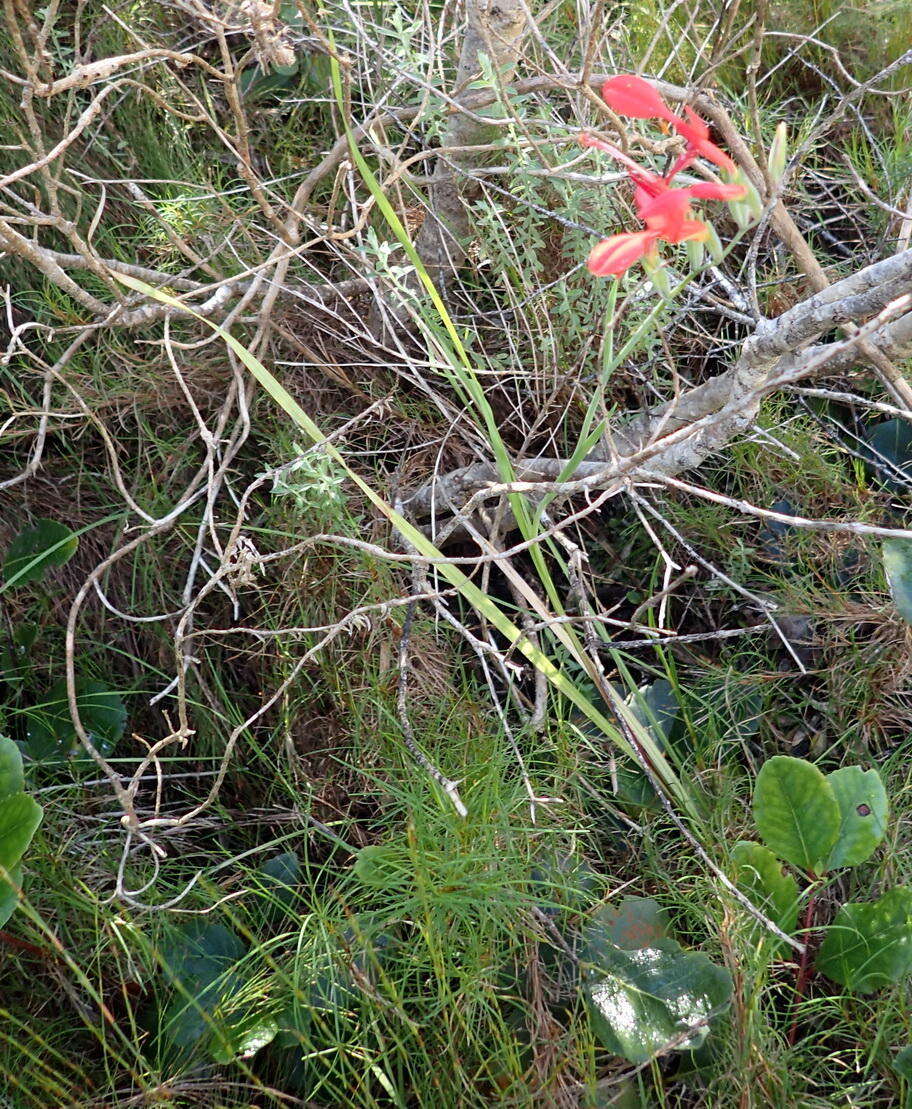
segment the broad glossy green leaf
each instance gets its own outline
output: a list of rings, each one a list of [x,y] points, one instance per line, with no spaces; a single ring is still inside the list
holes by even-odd
[[[761,844],[741,840],[732,848],[732,859],[735,865],[734,882],[761,912],[787,934],[793,933],[797,925],[799,897],[799,888],[794,876],[786,872],[780,859]],[[756,921],[757,936],[762,933],[777,950],[783,943]]]
[[[23,875],[21,863],[17,863],[9,870],[10,882],[0,876],[0,927],[4,926],[9,919],[16,907],[18,900],[18,889],[22,887]]]
[[[294,90],[298,85],[297,77],[300,65],[296,62],[288,66],[270,66],[265,69],[258,64],[243,71],[240,82],[241,95],[248,99],[260,98],[269,94],[279,95]]]
[[[826,776],[834,791],[841,814],[840,833],[827,862],[827,869],[857,865],[869,858],[884,837],[889,807],[887,795],[879,774],[875,769],[864,770],[856,765],[840,769]]]
[[[912,1046],[908,1046],[899,1051],[894,1058],[892,1064],[894,1071],[908,1082],[912,1082]]]
[[[18,889],[22,887],[23,874],[20,860],[42,818],[42,807],[22,791],[24,783],[22,758],[18,748],[10,739],[0,736],[0,863],[8,874],[8,879],[0,874],[0,928],[5,924],[15,909],[18,901]]]
[[[78,547],[78,537],[66,526],[50,519],[39,519],[33,527],[21,531],[10,544],[3,565],[3,575],[7,588],[22,585],[40,578],[48,567],[62,565],[70,559]]]
[[[627,699],[633,712],[642,723],[653,732],[660,747],[664,748],[669,741],[673,742],[681,729],[681,708],[671,683],[666,679],[659,679],[639,689]]]
[[[843,905],[828,929],[816,959],[817,969],[829,978],[851,990],[866,993],[898,981],[912,971],[912,889],[898,887],[888,891],[875,903],[856,903]]]
[[[185,1053],[192,1053],[226,1040],[230,1035],[230,1024],[223,1012],[223,1006],[243,990],[246,978],[235,968],[247,951],[246,944],[236,933],[218,922],[199,919],[189,921],[173,931],[162,946],[161,958],[174,985],[171,1000],[158,1011],[157,1028],[174,1047]]]
[[[42,808],[34,799],[21,792],[4,797],[0,803],[0,865],[10,871],[20,861],[42,819]]]
[[[259,868],[254,878],[255,886],[262,896],[268,913],[273,916],[272,911],[289,910],[296,900],[295,890],[301,879],[301,864],[296,852],[288,851],[275,856],[263,863]]]
[[[596,965],[589,970],[589,980],[583,987],[594,1029],[604,1047],[634,1063],[644,1063],[664,1049],[691,1050],[702,1044],[710,1030],[710,1021],[729,1007],[733,983],[728,971],[714,964],[702,953],[684,951],[674,940],[666,938],[652,945],[635,950],[626,950],[606,943]]]
[[[26,734],[26,747],[29,755],[36,760],[53,761],[64,759],[74,753],[82,750],[70,713],[65,679],[61,679],[52,685],[40,702],[29,710]],[[120,693],[102,682],[77,676],[76,693],[81,721],[94,745],[104,754],[109,754],[124,732],[127,718],[126,708]]]
[[[804,760],[786,756],[775,756],[764,763],[757,777],[753,799],[753,813],[760,837],[775,854],[803,870],[819,873],[827,860],[839,834],[841,823],[841,814],[832,786],[816,766]]]
[[[24,787],[23,765],[21,754],[16,744],[7,737],[0,736],[0,805],[5,797],[22,791]]]
[[[188,985],[208,985],[229,969],[247,953],[247,947],[243,940],[232,930],[217,922],[202,920],[191,920],[172,932],[162,948],[161,957],[171,974]]]
[[[883,541],[882,554],[885,573],[890,592],[897,610],[906,622],[912,624],[912,541],[900,538],[889,538]]]
[[[666,913],[654,900],[646,898],[625,898],[616,906],[605,906],[593,914],[585,930],[584,961],[597,963],[606,943],[627,950],[641,949],[668,938],[668,922]]]
[[[157,1012],[157,1028],[170,1044],[184,1054],[194,1054],[209,1047],[212,1043],[227,1035],[227,1025],[220,1011],[222,1005],[238,994],[245,987],[242,975],[229,971],[206,986],[192,987],[186,982],[187,995],[178,990],[173,991],[171,1002]]]
[[[258,1014],[253,1014],[230,1026],[222,1035],[216,1034],[209,1049],[216,1062],[227,1064],[236,1059],[247,1059],[266,1046],[275,1038],[279,1030],[278,1024],[272,1016]]]
[[[908,493],[909,483],[912,479],[912,427],[905,419],[895,418],[883,421],[866,429],[863,433],[863,440],[857,444],[859,451],[866,460],[870,474],[883,485],[897,493]]]

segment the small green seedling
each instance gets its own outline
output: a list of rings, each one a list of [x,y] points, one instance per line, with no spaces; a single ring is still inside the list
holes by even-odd
[[[732,850],[737,885],[785,934],[796,932],[800,903],[807,897],[804,918],[805,939],[814,926],[814,912],[821,882],[834,870],[860,864],[871,856],[885,835],[889,804],[879,772],[852,765],[825,775],[809,761],[778,755],[765,762],[754,786],[753,809],[757,830],[765,845],[742,840]],[[912,890],[897,886],[872,903],[844,904],[827,927],[816,958],[817,970],[849,990],[866,993],[899,980],[912,971]],[[784,867],[789,864],[803,875],[807,886],[802,894],[795,876]],[[799,994],[807,975],[799,978]]]

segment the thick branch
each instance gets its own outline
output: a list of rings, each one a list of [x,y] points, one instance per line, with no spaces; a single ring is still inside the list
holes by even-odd
[[[455,154],[446,162],[438,162],[430,192],[429,212],[416,239],[416,249],[435,284],[442,286],[465,259],[464,245],[469,235],[469,223],[464,201],[469,195],[459,171],[473,164],[474,156]],[[457,89],[464,90],[481,72],[480,55],[485,54],[500,84],[507,84],[512,80],[526,26],[525,5],[517,0],[467,0],[467,23],[457,74]],[[468,114],[457,109],[453,113],[442,145],[449,147],[482,146],[490,140],[490,128]],[[491,100],[497,96],[497,89],[491,89]]]
[[[730,370],[693,389],[674,402],[641,413],[612,430],[560,488],[563,496],[589,488],[608,488],[640,471],[669,476],[695,467],[723,447],[754,420],[770,383],[777,386],[812,375],[823,365],[832,373],[858,362],[857,346],[863,341],[890,357],[901,358],[912,355],[912,314],[903,305],[904,316],[873,329],[867,336],[808,347],[808,342],[832,329],[837,323],[870,320],[912,289],[912,254],[910,250],[859,271],[805,301],[773,321],[764,321],[745,343],[738,361]],[[491,463],[477,463],[439,477],[423,486],[404,502],[403,509],[417,519],[461,509],[471,497],[488,487],[502,488],[497,468]],[[557,482],[568,463],[566,459],[539,458],[516,464],[515,475],[518,484]]]

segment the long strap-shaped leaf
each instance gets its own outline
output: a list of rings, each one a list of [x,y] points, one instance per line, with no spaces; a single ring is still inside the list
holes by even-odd
[[[426,291],[445,332],[441,333],[435,322],[423,316],[421,321],[439,347],[449,368],[449,376],[458,394],[469,399],[481,418],[502,481],[510,483],[515,477],[509,452],[500,434],[497,420],[466,349],[441,296],[399,217],[360,150],[347,115],[338,60],[330,54],[330,68],[334,96],[343,124],[353,162],[385,221],[411,263],[420,282]],[[564,614],[560,596],[537,541],[528,548],[533,563],[550,601],[559,615]],[[524,539],[533,540],[537,529],[522,494],[509,494],[508,502]],[[577,639],[574,628],[562,624],[559,639],[568,643]],[[577,640],[572,651],[578,657],[584,652]],[[560,562],[561,556],[552,543],[552,552]],[[333,44],[332,30],[328,29],[328,41]]]
[[[336,447],[268,369],[232,335],[216,323],[200,315],[172,296],[133,277],[118,273],[112,275],[123,284],[164,304],[194,316],[220,336],[277,404],[291,417],[315,445],[319,445],[345,472],[372,504],[388,519],[403,538],[424,557],[433,560],[438,572],[453,586],[570,701],[622,751],[639,762],[640,757],[617,728],[589,700],[549,657],[530,641],[489,596],[478,587],[417,528],[392,507],[353,470]],[[651,735],[624,703],[618,694],[609,686],[615,711],[619,713],[648,757],[655,772],[690,816],[699,819],[693,799],[656,745]],[[566,644],[572,651],[572,641]]]

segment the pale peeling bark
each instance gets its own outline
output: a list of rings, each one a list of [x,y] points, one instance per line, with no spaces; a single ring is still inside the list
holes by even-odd
[[[476,195],[478,186],[464,177],[463,171],[471,169],[477,162],[478,154],[456,153],[438,161],[429,195],[429,210],[418,234],[415,245],[418,254],[438,288],[444,288],[455,270],[466,260],[465,246],[470,236],[469,220],[464,201]],[[466,25],[456,79],[457,100],[463,96],[472,82],[477,82],[482,72],[480,55],[485,54],[502,84],[508,84],[513,78],[527,24],[524,5],[514,0],[466,0]],[[490,141],[492,128],[461,111],[454,111],[442,144],[448,148],[480,145]]]

